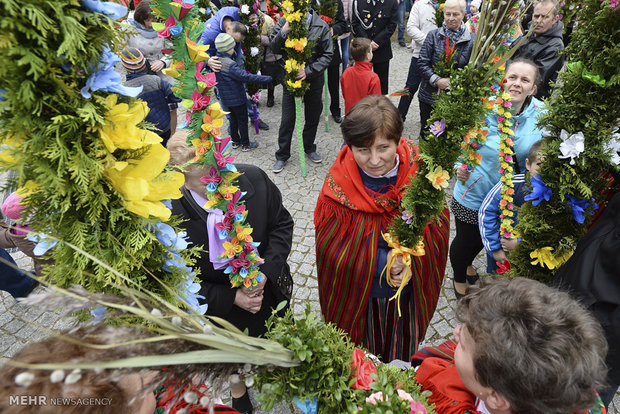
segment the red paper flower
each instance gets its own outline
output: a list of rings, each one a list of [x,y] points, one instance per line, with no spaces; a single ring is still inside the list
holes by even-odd
[[[510,270],[511,268],[510,262],[506,259],[503,263],[497,262],[496,263],[498,267],[497,272],[497,274],[503,274]]]
[[[371,377],[371,373],[377,375],[377,371],[371,360],[365,360],[365,352],[356,347],[352,354],[352,358],[351,367],[353,371],[353,376],[356,380],[352,387],[352,388],[357,389],[369,390],[370,389],[369,385],[376,380]]]

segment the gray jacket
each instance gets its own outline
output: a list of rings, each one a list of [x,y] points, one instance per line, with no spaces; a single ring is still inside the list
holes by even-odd
[[[332,59],[333,53],[333,42],[329,27],[317,14],[311,11],[311,19],[308,31],[307,41],[309,45],[313,45],[313,53],[306,63],[305,70],[306,74],[306,78],[310,81],[319,76],[329,65]],[[270,34],[270,40],[273,53],[287,55],[284,46],[286,38],[282,33],[282,28],[286,22],[285,18],[280,18]]]
[[[564,49],[562,33],[563,29],[563,22],[556,22],[548,31],[538,36],[530,36],[526,42],[520,47],[513,56],[512,60],[519,58],[527,58],[533,60],[539,68],[540,72],[540,82],[536,97],[541,99],[549,96],[551,91],[549,83],[556,80],[558,72],[562,67],[564,62],[564,56],[558,53]]]

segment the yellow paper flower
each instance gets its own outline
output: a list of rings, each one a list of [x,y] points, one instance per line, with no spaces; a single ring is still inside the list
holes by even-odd
[[[302,81],[300,80],[298,80],[294,82],[290,81],[292,80],[287,80],[286,84],[293,88],[297,89],[302,87]]]
[[[303,52],[304,49],[307,45],[307,39],[305,38],[298,39],[292,38],[287,38],[285,42],[285,46],[288,48],[292,48],[298,52]]]
[[[290,0],[286,0],[281,3],[281,5],[283,10],[286,11],[290,11],[294,10],[294,6],[292,2]]]
[[[443,167],[438,166],[431,172],[430,172],[425,176],[437,190],[441,190],[443,188],[448,188],[449,173],[441,168]]]
[[[10,166],[15,164],[19,162],[20,147],[24,141],[24,137],[13,134],[8,136],[2,140],[2,144],[4,147],[0,153],[0,165],[6,166]]]
[[[138,124],[144,120],[149,110],[145,101],[137,100],[131,105],[124,103],[117,104],[117,95],[111,94],[106,98],[105,103],[109,110],[105,115],[105,123],[99,130],[100,137],[109,152],[114,152],[117,148],[124,149],[138,149],[148,145],[161,143],[162,139],[155,133],[148,130],[139,128]]]
[[[555,268],[560,265],[559,264],[555,257],[554,259],[552,252],[554,248],[547,246],[535,250],[530,253],[530,257],[534,260],[530,263],[534,265],[539,265],[542,267],[547,267],[551,270]]]
[[[285,18],[287,22],[296,22],[300,21],[302,17],[302,13],[299,11],[294,11],[296,12],[288,13],[283,13],[283,17]]]
[[[224,254],[229,258],[233,258],[234,257],[239,253],[241,253],[243,249],[241,245],[239,245],[238,240],[233,240],[233,242],[224,242],[222,247],[226,250]]]
[[[178,62],[173,62],[170,66],[170,67],[163,69],[162,72],[163,73],[168,76],[175,78],[180,75],[181,71],[185,69],[183,60]]]
[[[156,144],[151,146],[141,159],[131,159],[125,162],[116,162],[103,172],[116,191],[122,195],[125,207],[132,212],[146,218],[153,216],[165,221],[169,219],[171,212],[160,200],[177,199],[182,196],[180,189],[184,182],[184,175],[179,172],[163,172],[164,168],[168,162],[170,155],[167,149],[160,144]]]
[[[247,227],[243,228],[239,226],[236,226],[236,230],[237,236],[236,236],[239,240],[244,241],[248,243],[250,243],[254,240],[251,236],[251,234],[253,230],[251,227]]]
[[[16,195],[21,196],[19,197],[25,198],[29,196],[35,192],[39,190],[39,186],[36,182],[32,180],[28,180],[23,186],[18,188],[16,191]]]
[[[293,59],[287,59],[285,63],[285,70],[289,73],[296,73],[305,68],[305,62],[300,63]]]
[[[186,37],[186,44],[189,56],[191,60],[197,63],[209,59],[209,55],[205,52],[209,49],[209,45],[199,45],[195,42],[190,40],[189,37]]]

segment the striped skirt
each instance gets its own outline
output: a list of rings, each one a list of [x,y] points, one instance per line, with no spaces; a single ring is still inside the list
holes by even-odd
[[[368,303],[365,332],[361,344],[384,362],[389,362],[395,359],[399,359],[408,362],[415,353],[419,343],[415,301],[411,291],[403,294],[400,299],[400,306],[401,316],[398,315],[398,304],[396,299],[391,301],[387,298],[370,297]]]

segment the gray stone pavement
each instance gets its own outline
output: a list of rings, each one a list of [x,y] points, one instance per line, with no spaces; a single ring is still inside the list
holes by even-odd
[[[329,132],[325,132],[325,124],[323,118],[319,126],[316,140],[317,151],[323,158],[322,164],[314,164],[306,157],[308,175],[304,179],[301,175],[295,142],[292,147],[292,156],[282,172],[278,174],[271,172],[277,146],[277,135],[281,113],[281,86],[276,87],[275,107],[266,107],[266,90],[261,98],[259,109],[262,119],[272,127],[269,131],[261,131],[260,135],[254,137],[259,143],[259,147],[253,151],[245,153],[235,149],[236,162],[254,164],[264,169],[282,192],[284,204],[291,213],[295,221],[293,247],[289,260],[294,279],[292,307],[296,313],[301,313],[306,303],[310,303],[315,310],[319,310],[316,267],[315,262],[313,212],[326,172],[333,162],[343,142],[339,127],[329,116]],[[59,330],[71,326],[74,320],[60,319],[54,313],[38,311],[34,308],[21,305],[5,292],[0,292],[0,351],[4,357],[11,357],[27,343],[39,340],[47,336],[46,332],[26,323],[31,322],[55,330]],[[427,344],[434,345],[450,337],[456,324],[453,308],[455,304],[451,283],[452,271],[448,266],[439,302],[425,338]],[[394,57],[391,62],[389,91],[393,91],[404,87],[411,56],[409,50],[393,43]],[[404,137],[416,138],[419,130],[419,114],[416,97],[412,104],[405,124]],[[19,253],[14,253],[21,268],[31,269],[30,260]],[[609,413],[620,413],[620,395],[616,395]],[[482,253],[475,261],[476,267],[482,271],[486,268],[486,259]],[[290,413],[289,408],[279,405],[271,412],[280,413]],[[399,98],[391,98],[397,106]],[[450,237],[454,236],[453,222]],[[341,99],[341,107],[344,112],[344,105]],[[451,194],[451,186],[446,192]]]

